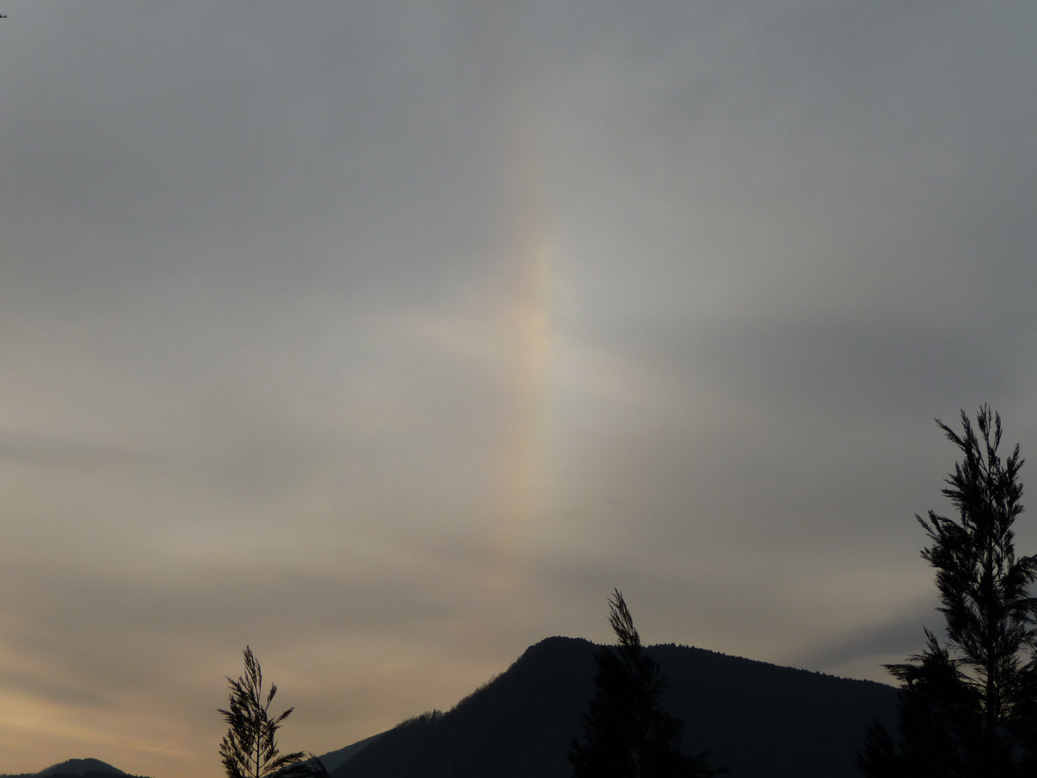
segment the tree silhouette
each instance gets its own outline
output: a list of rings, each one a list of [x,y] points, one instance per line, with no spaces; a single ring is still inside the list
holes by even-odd
[[[682,723],[662,710],[659,701],[665,685],[665,679],[658,664],[646,655],[621,592],[617,589],[610,600],[610,624],[617,638],[617,647],[604,647],[595,653],[596,672],[594,694],[584,718],[583,739],[572,743],[569,755],[573,778],[705,778],[720,772],[709,766],[704,755],[689,758],[680,751]]]
[[[227,778],[269,778],[275,775],[279,778],[308,778],[327,774],[319,760],[303,752],[280,754],[276,742],[276,733],[282,723],[295,709],[290,707],[274,719],[270,717],[269,709],[277,690],[276,685],[272,683],[264,701],[262,670],[248,645],[244,651],[245,673],[236,680],[227,677],[230,686],[229,709],[218,709],[230,727],[222,741],[220,751]]]
[[[935,568],[941,613],[946,617],[946,641],[942,642],[926,628],[927,648],[904,663],[886,666],[901,683],[900,735],[897,741],[877,723],[871,726],[858,761],[867,776],[949,776],[974,777],[1032,775],[1037,762],[1034,733],[1037,709],[1037,602],[1028,589],[1037,578],[1037,556],[1015,556],[1013,523],[1022,514],[1019,446],[1003,461],[998,452],[1003,432],[1000,417],[985,405],[978,411],[975,426],[963,410],[961,435],[937,419],[938,426],[962,453],[942,492],[958,510],[956,519],[929,512],[927,519],[916,517],[931,542],[920,555]]]

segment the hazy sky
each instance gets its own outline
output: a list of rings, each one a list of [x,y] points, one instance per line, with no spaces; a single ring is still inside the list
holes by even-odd
[[[283,729],[282,745],[324,753],[433,708],[447,709],[547,635],[609,640],[606,597],[621,587],[645,641],[682,643],[852,677],[885,679],[881,666],[922,648],[922,625],[941,626],[915,513],[949,510],[939,491],[957,453],[932,422],[988,402],[1003,414],[1008,442],[1037,458],[1037,218],[1037,5],[1030,0],[663,0],[653,3],[463,0],[63,2],[3,0],[0,52],[0,772],[33,771],[67,758],[92,756],[155,778],[218,778],[227,675],[237,675],[248,643],[295,713]],[[1018,529],[1019,551],[1037,552],[1037,532],[1028,517]]]

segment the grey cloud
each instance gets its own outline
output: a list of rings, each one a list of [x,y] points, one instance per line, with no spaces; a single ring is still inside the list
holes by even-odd
[[[109,693],[91,684],[88,689],[80,682],[63,683],[59,680],[44,675],[24,674],[9,669],[0,674],[0,685],[16,694],[31,696],[34,699],[41,699],[65,707],[94,710],[112,710],[117,706]]]
[[[59,468],[102,468],[111,466],[122,467],[140,462],[146,457],[142,452],[114,445],[106,445],[86,441],[55,438],[32,434],[0,432],[0,458],[11,462]]]
[[[935,604],[916,606],[902,613],[893,615],[883,624],[873,624],[813,648],[808,652],[794,659],[796,666],[824,670],[850,664],[858,660],[895,655],[902,656],[898,661],[907,661],[909,657],[923,650],[925,642],[924,627],[928,626],[935,634],[940,634],[939,617],[935,612]]]
[[[371,23],[328,7],[316,18],[250,7],[243,26],[236,15],[197,8],[140,20],[139,28],[110,46],[89,42],[106,39],[109,15],[126,13],[128,27],[140,12],[131,6],[111,5],[87,15],[76,14],[54,35],[77,41],[29,83],[37,95],[5,130],[6,141],[19,152],[5,155],[4,177],[18,194],[4,210],[13,225],[5,287],[22,291],[4,307],[34,321],[72,320],[109,327],[117,343],[129,329],[161,356],[179,332],[206,340],[240,314],[262,326],[264,318],[298,301],[325,309],[369,310],[424,302],[428,304],[472,277],[471,260],[494,266],[492,242],[499,238],[503,195],[494,179],[501,147],[492,99],[467,74],[480,71],[477,63],[443,61],[430,28],[370,9]],[[422,46],[398,45],[397,32]],[[62,119],[55,122],[51,105],[61,105]],[[91,94],[90,100],[75,99],[76,91]],[[243,309],[248,297],[261,304]]]
[[[758,407],[791,408],[829,414],[887,414],[915,417],[933,408],[946,407],[957,399],[975,397],[992,384],[1010,393],[1014,366],[984,347],[984,333],[969,331],[926,333],[832,320],[812,322],[763,322],[731,327],[715,334],[715,345],[705,347],[706,354],[699,362],[708,383],[715,379],[718,393],[746,392],[745,401]]]

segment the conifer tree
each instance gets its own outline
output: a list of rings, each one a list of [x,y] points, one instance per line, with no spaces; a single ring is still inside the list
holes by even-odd
[[[227,778],[305,778],[327,774],[319,760],[303,752],[280,754],[276,741],[276,733],[282,723],[295,709],[290,707],[278,716],[271,718],[269,709],[277,690],[276,684],[271,684],[264,702],[262,670],[249,646],[244,651],[245,673],[236,680],[227,677],[230,686],[229,709],[218,709],[230,727],[222,741],[220,751]]]
[[[927,648],[904,663],[886,666],[901,683],[900,734],[896,740],[877,723],[871,726],[858,761],[867,776],[916,776],[986,778],[1032,775],[1037,761],[1035,730],[1037,707],[1037,603],[1028,590],[1037,578],[1037,556],[1015,556],[1013,524],[1023,511],[1018,474],[1023,463],[1018,448],[1004,461],[998,452],[1002,436],[1001,418],[984,404],[978,412],[975,426],[963,410],[961,435],[937,419],[938,426],[963,455],[941,491],[958,511],[952,519],[930,511],[927,519],[916,516],[930,542],[921,555],[935,570],[941,612],[947,621],[944,642],[926,628]]]
[[[610,601],[610,624],[617,638],[616,648],[606,647],[595,652],[597,671],[594,694],[584,718],[583,740],[573,742],[569,754],[573,778],[707,778],[720,772],[710,767],[704,755],[689,758],[679,750],[683,723],[660,709],[660,697],[665,685],[665,679],[658,664],[646,655],[621,592],[617,589]]]

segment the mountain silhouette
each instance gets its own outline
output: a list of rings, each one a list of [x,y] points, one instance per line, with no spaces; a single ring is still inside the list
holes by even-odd
[[[132,776],[107,763],[97,759],[88,758],[84,759],[72,759],[50,766],[36,773],[12,774],[2,774],[0,778],[141,778],[136,776]]]
[[[672,645],[648,646],[646,653],[659,663],[669,682],[661,700],[663,708],[684,722],[683,750],[692,755],[708,750],[712,764],[726,767],[734,778],[858,778],[854,760],[868,723],[875,718],[895,728],[897,689],[875,682],[851,680],[734,657],[702,649]],[[595,644],[582,639],[553,637],[531,646],[508,670],[460,702],[448,713],[433,712],[411,719],[367,742],[330,772],[334,778],[569,778],[568,752],[571,742],[581,734],[582,719],[593,690]]]
[[[381,734],[377,734],[335,751],[320,755],[318,759],[326,770],[330,772],[335,770],[381,736]]]
[[[61,763],[53,765],[37,773],[38,778],[56,778],[60,776],[81,776],[95,774],[113,776],[127,776],[125,772],[109,764],[97,759],[88,758],[86,759],[71,759]]]

